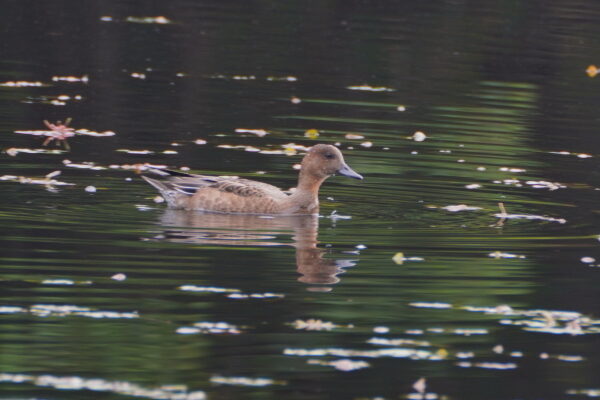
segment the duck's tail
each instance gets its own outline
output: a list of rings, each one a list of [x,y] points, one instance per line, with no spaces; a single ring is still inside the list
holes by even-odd
[[[165,181],[162,181],[144,176],[142,174],[142,178],[158,190],[160,194],[165,200],[170,207],[177,207],[177,192],[172,186],[172,185]]]

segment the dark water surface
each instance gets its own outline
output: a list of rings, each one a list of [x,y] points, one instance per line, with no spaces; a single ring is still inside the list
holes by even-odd
[[[576,399],[600,395],[600,300],[599,183],[600,81],[585,74],[588,65],[600,62],[600,4],[594,1],[432,2],[126,1],[82,2],[3,2],[0,48],[0,249],[0,398],[5,399],[272,399]],[[334,176],[321,188],[321,217],[272,218],[202,214],[170,210],[154,200],[157,192],[138,177],[144,163],[259,179],[287,189],[294,186],[302,147],[318,143],[337,143],[364,182]],[[43,122],[69,119],[73,127],[107,134],[101,137],[79,135],[69,138],[70,152],[54,142],[42,147],[44,137],[14,132],[45,130]],[[32,180],[58,170],[63,173],[41,182]]]

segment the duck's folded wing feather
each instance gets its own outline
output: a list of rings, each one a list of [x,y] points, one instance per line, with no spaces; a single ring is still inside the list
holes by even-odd
[[[209,188],[243,197],[283,197],[287,195],[278,188],[272,185],[256,181],[234,177],[223,177],[200,175],[181,173],[174,171],[161,169],[157,173],[168,178],[160,181],[160,189],[157,181],[146,177],[145,178],[162,192],[167,190],[189,196],[196,194],[200,189]]]

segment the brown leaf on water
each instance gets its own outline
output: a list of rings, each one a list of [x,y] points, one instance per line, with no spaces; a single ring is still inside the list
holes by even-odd
[[[600,71],[596,66],[592,64],[593,65],[589,65],[586,70],[587,75],[592,78],[596,76]]]

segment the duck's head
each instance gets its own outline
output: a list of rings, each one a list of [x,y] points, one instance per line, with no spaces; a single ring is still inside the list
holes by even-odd
[[[307,173],[316,177],[324,179],[334,174],[338,174],[353,178],[363,180],[362,176],[356,172],[345,163],[344,158],[340,150],[335,146],[323,144],[317,144],[309,149],[309,150],[302,161],[301,169],[303,173]]]

